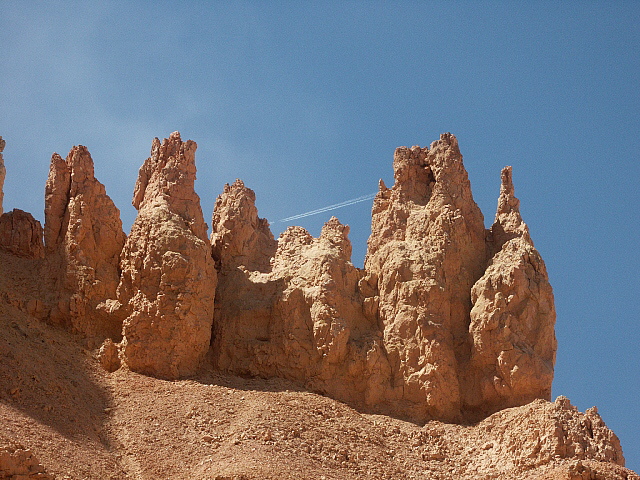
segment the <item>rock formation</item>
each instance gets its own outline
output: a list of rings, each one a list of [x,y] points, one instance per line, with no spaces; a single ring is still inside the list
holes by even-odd
[[[161,143],[156,137],[153,142],[150,156],[141,167],[134,191],[133,204],[139,212],[122,251],[121,262],[122,277],[116,293],[120,306],[111,310],[115,316],[120,312],[125,316],[121,349],[126,363],[132,370],[165,378],[177,378],[193,374],[208,350],[211,334],[217,277],[198,196],[193,188],[196,175],[195,159],[196,143],[192,141],[182,142],[178,132],[174,132]]]
[[[311,468],[339,468],[351,478],[428,476],[432,478],[639,478],[625,469],[620,443],[593,408],[582,414],[563,397],[549,403],[556,351],[554,298],[544,263],[521,216],[509,166],[504,168],[495,222],[488,230],[474,199],[455,136],[446,133],[428,147],[397,148],[394,158],[394,185],[388,189],[381,180],[372,211],[372,227],[364,270],[352,265],[349,227],[331,217],[316,239],[302,227],[289,227],[276,241],[266,220],[259,218],[254,193],[239,180],[225,187],[215,204],[210,240],[194,185],[196,144],[175,132],[162,142],[154,138],[150,156],[140,169],[132,200],[138,214],[128,237],[124,236],[118,210],[94,175],[93,162],[85,146],[74,147],[65,160],[54,153],[45,192],[45,229],[28,213],[17,210],[0,215],[0,320],[0,353],[7,362],[0,374],[0,433],[37,438],[31,445],[45,446],[44,466],[61,455],[39,438],[42,424],[50,436],[94,438],[88,450],[105,447],[103,459],[112,456],[113,477],[124,478],[116,470],[144,463],[118,453],[145,452],[141,457],[160,459],[162,452],[187,444],[189,459],[175,462],[176,472],[202,452],[192,477],[213,476],[212,457],[228,464],[229,454],[272,458],[282,452],[304,459]],[[0,478],[51,478],[29,449],[0,438]],[[388,414],[397,418],[365,417],[334,401],[306,392],[276,392],[291,382],[368,412]],[[86,434],[78,434],[79,416],[54,410],[48,398],[67,399],[84,411]],[[91,354],[39,319],[46,319],[83,335],[93,350]],[[222,384],[246,381],[226,374],[254,377],[242,385],[262,386],[230,402],[231,389]],[[156,402],[153,433],[139,403],[149,398]],[[174,379],[198,374],[198,381],[162,382],[150,377]],[[80,382],[91,401],[76,400]],[[178,417],[175,404],[189,396]],[[167,476],[161,465],[150,479]],[[206,354],[213,364],[198,370]],[[7,426],[6,417],[23,419]],[[0,193],[5,172],[0,168]],[[18,425],[29,425],[26,436]]]
[[[527,227],[520,216],[518,199],[514,195],[511,167],[505,167],[502,172],[502,182],[496,217],[489,233],[489,246],[492,257],[484,274],[471,289],[473,305],[470,328],[473,344],[467,379],[470,383],[465,400],[465,406],[480,418],[503,408],[525,404],[537,398],[550,399],[556,348],[555,329],[555,312],[553,294],[543,260],[533,244]]]
[[[277,244],[266,220],[258,217],[258,213],[255,203],[255,194],[252,189],[247,188],[241,180],[237,180],[231,185],[225,185],[223,192],[217,199],[214,208],[212,222],[213,230],[211,235],[212,253],[218,267],[226,271],[242,265],[248,270],[266,272],[271,269],[270,263],[276,251]]]
[[[224,371],[268,377],[279,376],[300,382],[309,388],[342,400],[363,405],[376,405],[384,391],[383,384],[389,377],[388,367],[377,331],[375,316],[365,316],[358,288],[361,273],[350,263],[351,245],[347,237],[349,229],[334,218],[326,223],[319,238],[314,238],[301,227],[292,227],[283,232],[276,244],[266,221],[258,217],[254,192],[237,180],[232,186],[225,186],[223,194],[217,199],[213,216],[211,241],[220,272],[214,324],[213,356],[216,366]]]
[[[14,442],[7,443],[0,445],[0,478],[11,480],[54,480],[55,477],[46,473],[44,468],[31,450],[27,449],[23,446]]]
[[[119,279],[119,257],[126,237],[123,231],[119,211],[106,193],[105,187],[95,178],[93,161],[86,147],[75,146],[64,161],[58,154],[53,154],[45,190],[45,246],[58,299],[51,312],[51,322],[69,326],[72,330],[85,336],[90,345],[99,344],[105,337],[120,339],[122,324],[117,318],[107,313],[103,301],[115,297]]]
[[[4,213],[3,206],[3,200],[4,196],[3,189],[6,173],[6,169],[4,163],[3,155],[2,153],[6,144],[0,135],[0,215]]]
[[[405,414],[421,419],[436,418],[449,421],[459,419],[461,406],[459,373],[469,356],[468,334],[471,288],[482,273],[486,259],[485,232],[482,214],[474,201],[456,138],[450,134],[444,134],[428,148],[397,148],[394,158],[395,185],[390,190],[382,183],[375,199],[372,214],[372,231],[368,244],[365,268],[377,287],[380,319],[384,334],[384,344],[391,362],[393,374],[391,398]]]
[[[20,257],[31,258],[35,259],[44,257],[43,232],[40,222],[34,219],[31,214],[15,208],[13,211],[5,213],[0,216],[0,250],[2,250]]]
[[[428,148],[397,148],[394,159],[395,185],[389,189],[382,182],[374,203],[365,272],[350,264],[351,247],[346,226],[331,218],[317,240],[301,227],[289,227],[275,243],[265,220],[258,219],[254,193],[239,181],[226,187],[216,203],[212,224],[212,251],[220,272],[214,327],[213,355],[217,368],[236,373],[266,376],[283,376],[344,401],[422,421],[437,419],[448,421],[477,420],[508,406],[521,405],[539,397],[549,399],[555,352],[553,297],[542,261],[519,214],[509,169],[505,169],[496,223],[486,232],[482,214],[475,203],[455,136],[446,133]],[[509,308],[500,298],[508,296]]]

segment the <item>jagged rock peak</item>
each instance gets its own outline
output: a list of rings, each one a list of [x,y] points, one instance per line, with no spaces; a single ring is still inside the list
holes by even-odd
[[[214,300],[217,278],[199,198],[194,189],[196,174],[195,159],[196,143],[189,140],[183,143],[177,131],[161,142],[156,138],[152,141],[151,156],[142,165],[134,191],[133,204],[139,211],[121,256],[121,279],[117,292],[119,304],[126,317],[123,324],[122,358],[131,370],[166,378],[177,378],[190,375],[194,373],[209,347],[214,309]]]
[[[394,402],[403,414],[422,421],[431,418],[452,421],[460,418],[461,398],[460,376],[465,368],[468,339],[469,313],[471,308],[470,289],[481,275],[486,262],[484,219],[472,196],[471,188],[456,138],[446,132],[427,149],[417,146],[396,148],[393,162],[395,183],[389,190],[382,182],[372,210],[372,224],[365,264],[366,273],[377,280],[378,314],[384,329],[384,342],[393,371],[393,390],[388,392],[388,400]]]
[[[519,201],[514,194],[511,167],[505,167],[501,174],[501,187],[495,221],[489,231],[487,242],[488,251],[491,257],[483,275],[471,289],[473,305],[469,330],[472,339],[471,356],[467,372],[475,385],[467,390],[465,403],[470,412],[474,410],[479,418],[504,408],[524,404],[536,398],[550,399],[557,345],[554,328],[556,317],[553,294],[544,262],[531,241],[528,228],[522,219],[519,209]]]
[[[54,252],[61,242],[65,234],[62,230],[62,226],[66,210],[68,206],[70,185],[71,178],[68,164],[59,154],[53,153],[50,164],[49,172],[45,188],[45,225],[44,230],[45,244],[47,252]]]
[[[3,212],[3,196],[4,198],[3,188],[6,174],[6,170],[2,153],[4,149],[6,143],[0,135],[0,216]]]
[[[328,242],[329,245],[333,247],[337,247],[339,252],[341,252],[342,256],[345,261],[350,261],[352,252],[352,246],[348,236],[350,229],[350,227],[341,223],[334,215],[331,219],[324,224],[321,231],[320,238],[320,242]]]
[[[7,252],[20,257],[31,258],[44,258],[43,231],[40,222],[33,218],[31,214],[18,209],[13,209],[12,211],[0,215],[0,249]]]
[[[119,210],[107,194],[104,185],[95,178],[94,164],[87,147],[75,145],[64,160],[56,152],[52,156],[49,173],[45,189],[45,241],[50,273],[59,297],[58,301],[51,312],[50,321],[70,326],[74,331],[85,336],[91,345],[98,343],[108,337],[119,339],[121,330],[121,322],[108,314],[100,305],[109,298],[114,298],[119,280],[119,259],[126,237],[123,231]]]
[[[494,222],[491,228],[491,236],[497,250],[507,241],[512,238],[521,237],[533,245],[527,225],[524,223],[519,209],[520,203],[519,199],[515,197],[515,191],[512,178],[512,166],[505,166],[501,172],[501,185],[496,214]]]
[[[139,211],[145,203],[153,203],[164,202],[187,223],[190,229],[198,238],[205,239],[207,235],[207,227],[204,221],[199,197],[194,188],[196,177],[195,154],[198,145],[193,140],[182,141],[179,132],[176,131],[162,141],[155,137],[152,143],[151,155],[140,168],[138,178],[136,182],[132,204]]]
[[[231,185],[225,184],[223,192],[216,200],[212,217],[212,233],[210,239],[212,247],[212,255],[218,264],[218,268],[233,268],[239,265],[243,265],[250,270],[267,271],[270,267],[270,261],[276,251],[276,242],[266,219],[258,218],[258,211],[255,205],[255,192],[246,186],[239,178]]]

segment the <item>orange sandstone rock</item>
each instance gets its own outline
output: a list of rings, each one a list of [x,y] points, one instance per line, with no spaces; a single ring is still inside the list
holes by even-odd
[[[139,211],[122,253],[121,260],[122,277],[116,293],[120,306],[111,310],[126,316],[123,327],[122,356],[128,367],[135,371],[165,378],[177,378],[193,374],[209,348],[214,309],[214,299],[217,277],[198,196],[193,188],[196,175],[195,159],[196,143],[192,141],[182,142],[179,132],[175,132],[161,143],[156,137],[153,142],[150,156],[141,167],[134,192],[133,204]]]
[[[55,323],[71,326],[72,330],[85,336],[91,346],[98,345],[107,337],[119,340],[122,326],[121,320],[109,314],[104,307],[104,301],[115,296],[119,280],[119,257],[126,237],[123,231],[119,211],[107,194],[104,186],[95,178],[93,161],[86,147],[74,146],[64,161],[57,153],[52,156],[49,174],[45,190],[45,227],[44,231],[46,252],[58,299],[51,312],[51,320]]]
[[[397,148],[394,159],[395,185],[389,190],[381,181],[380,190],[375,199],[372,214],[372,229],[364,268],[377,285],[380,322],[384,333],[384,346],[389,355],[393,376],[393,390],[387,395],[397,406],[398,412],[420,420],[434,418],[449,421],[460,419],[461,397],[458,372],[468,360],[469,350],[468,330],[471,305],[471,287],[482,274],[486,256],[485,233],[482,214],[473,199],[469,182],[455,136],[444,134],[428,148]]]
[[[218,260],[220,272],[214,324],[213,355],[214,363],[223,371],[269,377],[278,376],[297,381],[311,389],[350,403],[370,406],[378,403],[389,379],[389,367],[382,349],[375,316],[366,317],[358,284],[363,274],[350,263],[351,245],[348,239],[349,228],[334,218],[326,223],[319,238],[314,238],[301,227],[289,227],[275,243],[265,219],[258,219],[254,192],[237,180],[233,185],[227,186],[216,202],[211,235],[214,257]]]
[[[5,213],[0,216],[0,249],[7,252],[21,257],[38,259],[44,257],[43,234],[43,230],[39,221],[35,220],[31,214],[15,208],[13,211]]]
[[[557,344],[554,331],[555,317],[554,299],[544,262],[532,243],[528,228],[521,218],[518,199],[514,195],[511,167],[505,167],[502,172],[502,184],[495,221],[489,232],[489,247],[493,255],[483,276],[473,285],[470,332],[473,342],[467,378],[468,382],[464,406],[480,418],[507,407],[525,404],[537,398],[550,399]]]

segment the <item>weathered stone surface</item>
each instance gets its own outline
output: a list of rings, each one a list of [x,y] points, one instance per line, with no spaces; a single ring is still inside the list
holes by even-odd
[[[624,459],[618,438],[603,422],[595,407],[581,414],[565,397],[559,397],[554,403],[539,399],[520,407],[505,409],[490,416],[473,428],[471,435],[462,435],[463,443],[460,450],[469,452],[470,467],[467,478],[572,478],[570,477],[555,477],[551,475],[529,476],[527,472],[540,472],[545,466],[560,463],[565,459],[579,460],[624,466]],[[593,478],[614,478],[613,475]],[[594,469],[599,470],[599,464],[594,464]]]
[[[5,213],[0,216],[0,249],[6,252],[22,257],[35,259],[44,257],[43,234],[43,230],[39,221],[35,220],[31,214],[15,208],[13,211]]]
[[[468,334],[471,287],[482,274],[486,258],[485,233],[482,214],[474,201],[456,138],[450,134],[444,134],[428,148],[397,148],[394,158],[395,185],[389,190],[381,181],[380,190],[375,199],[372,214],[372,228],[365,265],[368,274],[377,287],[380,319],[384,332],[384,345],[390,358],[393,375],[393,391],[389,392],[389,399],[396,403],[399,413],[423,420],[429,419],[456,420],[460,417],[461,397],[458,369],[467,362],[469,353]]]
[[[109,337],[103,343],[100,348],[98,354],[98,359],[102,367],[108,372],[113,372],[119,369],[121,365],[121,361],[119,357],[119,349],[117,344],[113,342]]]
[[[342,400],[421,421],[436,419],[448,421],[477,420],[503,408],[549,397],[555,351],[553,298],[543,263],[520,216],[509,169],[504,170],[496,223],[486,232],[482,214],[475,203],[455,136],[444,134],[428,148],[397,148],[394,160],[395,185],[389,189],[381,182],[372,211],[372,228],[364,271],[353,268],[347,228],[334,219],[328,222],[317,240],[301,227],[289,227],[275,243],[265,221],[258,218],[254,193],[239,181],[226,188],[217,200],[213,218],[212,250],[220,271],[214,330],[214,360],[220,369],[238,373],[266,376],[283,376]]]
[[[470,331],[473,342],[466,387],[465,408],[480,418],[504,408],[528,403],[537,398],[550,399],[557,344],[554,331],[555,313],[553,294],[543,260],[531,241],[528,228],[521,218],[518,199],[514,195],[511,167],[505,167],[502,172],[502,184],[495,221],[489,232],[489,248],[493,255],[484,274],[473,287]]]
[[[3,202],[4,194],[3,189],[6,173],[6,169],[4,163],[3,155],[2,153],[5,147],[6,143],[0,135],[0,215],[4,213],[3,206]]]
[[[32,451],[15,442],[3,442],[0,446],[0,478],[11,480],[29,480],[33,479],[44,480],[54,480],[55,476],[46,473],[45,469]]]
[[[121,260],[122,275],[117,294],[120,310],[127,317],[124,322],[122,348],[124,362],[133,370],[165,378],[177,378],[193,374],[209,348],[217,278],[199,198],[194,189],[196,174],[195,159],[196,143],[192,141],[182,142],[178,132],[174,132],[161,143],[156,137],[153,142],[150,156],[141,167],[134,192],[133,204],[139,211],[122,253]]]
[[[238,179],[231,185],[225,185],[223,193],[217,198],[214,208],[212,223],[215,227],[211,236],[212,254],[219,267],[223,266],[227,270],[242,265],[247,269],[265,272],[271,269],[270,263],[275,253],[277,244],[266,220],[259,218],[255,202],[255,193],[244,185],[242,181]]]
[[[115,297],[119,279],[119,259],[126,237],[123,231],[119,211],[107,194],[104,186],[95,178],[93,161],[86,147],[75,146],[64,161],[57,153],[52,156],[49,174],[45,190],[45,245],[51,272],[59,298],[51,312],[51,321],[71,327],[73,331],[84,335],[92,346],[99,345],[104,338],[109,337],[119,340],[122,326],[121,320],[107,312],[102,304],[106,299]]]
[[[315,391],[320,391],[340,400],[371,406],[378,403],[389,379],[389,368],[381,346],[375,315],[366,317],[357,285],[362,275],[350,262],[351,245],[348,239],[349,228],[334,218],[326,223],[319,238],[314,238],[303,228],[291,227],[282,234],[276,244],[265,220],[258,218],[253,192],[237,180],[233,185],[227,186],[216,202],[212,224],[212,240],[214,256],[218,261],[220,272],[214,326],[213,357],[218,368],[230,372],[270,377],[279,376],[297,381]]]

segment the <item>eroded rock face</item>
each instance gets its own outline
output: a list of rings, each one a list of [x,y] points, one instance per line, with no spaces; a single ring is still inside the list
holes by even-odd
[[[348,236],[349,229],[334,218],[326,223],[319,238],[314,238],[302,227],[289,227],[275,243],[265,220],[257,218],[254,193],[238,181],[230,186],[226,186],[215,207],[211,237],[214,255],[221,264],[214,325],[213,358],[218,368],[230,372],[270,377],[279,376],[298,381],[308,388],[347,402],[370,406],[378,403],[389,382],[389,367],[382,349],[375,314],[366,316],[357,284],[363,275],[350,262],[351,246]]]
[[[522,220],[519,210],[519,201],[514,195],[511,167],[505,167],[502,172],[502,184],[495,221],[489,232],[489,248],[493,255],[484,274],[473,286],[470,332],[473,342],[466,387],[465,406],[479,418],[504,408],[528,403],[537,398],[550,399],[557,344],[554,331],[555,317],[554,299],[544,262],[532,242],[526,225]]]
[[[533,478],[573,478],[547,475],[530,477],[527,473],[556,462],[560,463],[564,459],[584,460],[624,466],[624,459],[619,440],[615,434],[604,424],[595,407],[582,413],[564,397],[559,397],[552,403],[539,399],[521,407],[505,409],[490,416],[473,428],[472,434],[461,447],[465,447],[470,444],[476,446],[471,457],[471,472],[475,473],[475,478]],[[594,478],[614,478],[613,476],[593,477]]]
[[[44,258],[43,230],[39,221],[35,220],[31,214],[15,208],[13,211],[5,213],[0,216],[0,249],[4,251],[20,257],[37,259]]]
[[[485,233],[482,214],[474,201],[456,138],[450,134],[444,134],[428,148],[397,148],[394,158],[395,185],[389,190],[381,181],[380,190],[375,199],[372,214],[372,229],[364,268],[377,287],[380,319],[384,335],[384,345],[390,359],[393,376],[393,389],[389,396],[403,414],[423,420],[434,418],[450,421],[460,418],[461,398],[459,371],[468,360],[469,352],[468,328],[471,305],[471,287],[482,274],[486,258]]]
[[[220,269],[213,342],[214,360],[220,369],[236,373],[265,376],[283,376],[339,399],[419,421],[437,419],[446,421],[479,420],[498,410],[550,396],[555,350],[553,297],[544,266],[518,210],[509,168],[505,168],[495,224],[487,231],[473,196],[455,136],[444,134],[428,148],[397,148],[394,160],[395,185],[389,189],[382,182],[373,207],[371,233],[364,271],[352,267],[348,228],[334,218],[326,224],[317,240],[301,227],[289,227],[275,243],[265,221],[258,218],[254,193],[239,181],[226,187],[216,203],[213,219],[212,250]]]
[[[6,144],[0,135],[0,215],[4,213],[3,206],[3,198],[4,196],[3,189],[6,173],[6,169],[4,163],[3,155],[2,153]]]
[[[49,174],[45,189],[45,245],[51,272],[59,298],[51,312],[51,320],[55,323],[70,326],[72,330],[85,336],[92,346],[99,345],[103,339],[108,337],[119,340],[122,326],[121,320],[107,312],[102,302],[115,297],[119,279],[119,259],[126,237],[123,231],[119,210],[107,194],[104,186],[95,178],[93,161],[86,147],[75,146],[64,161],[57,153],[52,156]]]
[[[217,277],[198,196],[193,188],[196,175],[195,159],[196,143],[192,141],[182,142],[178,132],[174,132],[161,143],[156,137],[153,142],[150,156],[141,167],[134,192],[133,204],[139,211],[122,253],[121,260],[122,275],[116,296],[120,304],[113,306],[112,311],[126,316],[123,327],[122,357],[131,370],[165,378],[176,378],[190,375],[194,373],[209,347],[214,308],[214,299]]]
[[[55,476],[48,474],[38,459],[31,450],[26,448],[20,444],[15,442],[9,442],[5,440],[0,445],[0,478],[14,480],[54,480]]]
[[[244,185],[242,181],[238,179],[231,185],[225,184],[223,193],[217,198],[214,208],[212,223],[214,227],[211,237],[212,254],[217,263],[226,270],[242,265],[247,269],[267,272],[271,268],[270,263],[275,253],[277,244],[266,220],[258,217],[258,213],[255,203],[255,193]]]

